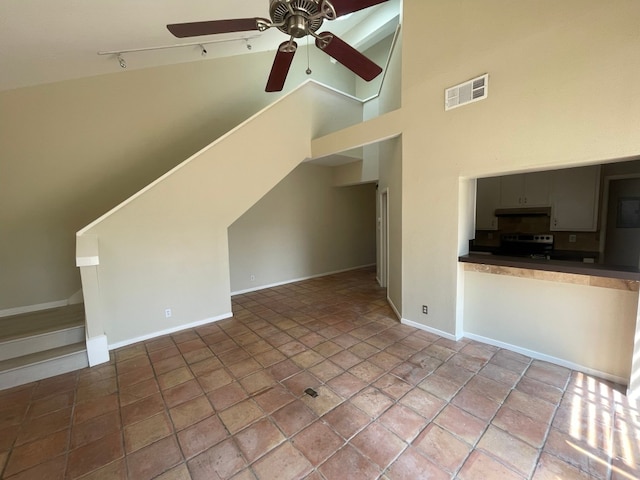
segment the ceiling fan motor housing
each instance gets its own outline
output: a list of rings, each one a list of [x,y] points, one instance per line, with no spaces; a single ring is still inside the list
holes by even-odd
[[[295,38],[301,38],[305,36],[310,32],[316,32],[320,27],[324,20],[322,16],[312,17],[320,12],[320,6],[321,0],[270,0],[270,16],[274,24],[282,24],[282,26],[277,26],[279,30]]]

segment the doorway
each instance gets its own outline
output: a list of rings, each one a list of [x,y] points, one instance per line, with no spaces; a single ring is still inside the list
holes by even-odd
[[[606,229],[604,251],[604,263],[611,265],[629,266],[637,268],[640,264],[640,177],[633,178],[611,179],[608,185]]]

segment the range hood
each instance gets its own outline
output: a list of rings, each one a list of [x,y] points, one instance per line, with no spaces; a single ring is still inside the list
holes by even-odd
[[[512,208],[502,208],[496,209],[494,214],[496,217],[515,216],[551,216],[551,207],[516,207]]]

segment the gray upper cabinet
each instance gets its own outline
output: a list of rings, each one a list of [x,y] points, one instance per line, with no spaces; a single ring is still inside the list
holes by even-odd
[[[598,209],[601,167],[597,165],[584,167],[511,175],[499,177],[482,178],[477,180],[476,211],[476,230],[498,230],[498,220],[495,214],[496,208],[518,208],[551,206],[550,230],[555,231],[596,231],[598,226]]]
[[[552,208],[551,231],[597,231],[600,176],[600,165],[558,170],[553,172]]]
[[[514,207],[542,206],[550,206],[551,182],[552,172],[535,172],[531,173],[518,174],[501,177],[500,188],[500,201],[501,207],[507,208]]]
[[[495,214],[495,209],[500,207],[500,177],[490,177],[477,179],[476,196],[476,230],[498,230],[498,220]]]

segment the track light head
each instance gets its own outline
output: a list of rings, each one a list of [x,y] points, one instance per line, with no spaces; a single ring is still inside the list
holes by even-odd
[[[208,52],[207,51],[204,45],[199,45],[201,49],[201,54],[204,58],[206,56]]]
[[[119,63],[121,68],[126,69],[127,67],[126,61],[124,59],[121,55],[122,54],[118,54],[117,57]]]

